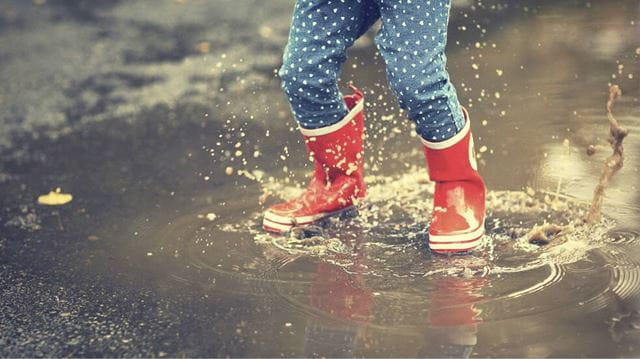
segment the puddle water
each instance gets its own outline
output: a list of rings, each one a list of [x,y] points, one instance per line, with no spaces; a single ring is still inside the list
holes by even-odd
[[[615,221],[608,217],[592,228],[574,232],[545,246],[529,244],[522,236],[532,227],[545,221],[563,224],[585,214],[588,203],[565,195],[515,191],[491,191],[487,197],[490,210],[484,247],[467,256],[431,255],[425,243],[428,221],[428,203],[433,191],[423,169],[414,168],[399,176],[369,176],[369,199],[362,205],[357,216],[328,221],[307,231],[316,235],[302,240],[296,237],[265,234],[260,227],[261,213],[252,205],[235,209],[245,214],[240,217],[207,219],[205,212],[211,207],[202,206],[172,219],[169,225],[147,225],[155,230],[139,243],[138,255],[143,258],[145,248],[162,257],[162,265],[173,281],[207,289],[211,295],[248,295],[275,302],[291,316],[305,318],[303,323],[286,322],[281,330],[304,331],[304,355],[371,355],[388,351],[393,345],[406,344],[392,349],[404,355],[488,355],[493,349],[483,346],[482,341],[494,344],[497,329],[504,340],[512,340],[515,335],[528,345],[535,355],[560,353],[537,341],[550,332],[561,333],[569,328],[559,329],[553,326],[571,321],[581,323],[579,328],[569,325],[574,330],[582,330],[591,341],[619,323],[617,315],[632,315],[640,293],[640,261],[637,232],[616,229]],[[266,183],[271,192],[294,196],[301,188],[273,183]],[[564,339],[562,344],[568,352],[583,344],[583,338]]]
[[[481,170],[489,186],[487,233],[482,247],[469,255],[449,257],[431,254],[426,243],[432,192],[417,138],[386,87],[383,62],[367,34],[351,51],[342,82],[355,81],[367,94],[367,200],[342,220],[328,220],[305,239],[264,233],[260,226],[263,207],[302,191],[310,165],[272,71],[283,41],[291,3],[275,1],[261,12],[266,22],[255,30],[237,14],[220,22],[231,29],[240,22],[272,40],[265,44],[241,32],[242,46],[212,41],[211,46],[225,46],[227,61],[191,49],[182,38],[208,35],[210,30],[192,25],[162,30],[175,35],[170,44],[151,43],[152,60],[126,46],[130,59],[75,83],[65,114],[81,118],[51,136],[17,136],[1,163],[0,264],[7,274],[19,269],[35,277],[23,287],[73,288],[56,305],[80,296],[109,311],[104,317],[111,331],[102,349],[84,349],[99,330],[79,319],[73,320],[86,340],[77,339],[44,352],[61,356],[100,353],[184,356],[510,356],[640,356],[640,200],[637,181],[640,161],[640,54],[638,2],[623,0],[590,4],[543,2],[532,8],[516,2],[494,8],[460,0],[452,11],[449,59],[452,76],[472,117]],[[625,165],[608,187],[601,223],[574,231],[545,245],[530,244],[523,236],[534,226],[546,223],[566,224],[585,214],[605,158],[610,154],[604,105],[610,82],[620,84],[624,95],[613,110],[619,122],[631,131],[625,142]],[[103,26],[133,42],[149,26],[128,23],[128,14],[144,10],[144,2],[102,8],[94,16],[105,16]],[[58,207],[38,206],[35,198],[57,188],[73,195],[71,203]],[[196,15],[201,7],[222,6],[170,1],[158,6],[160,15],[172,14],[172,6],[186,6]],[[14,339],[0,353],[17,355],[31,344]],[[138,321],[148,327],[129,339],[122,337]],[[37,338],[68,335],[46,325]],[[269,64],[242,60],[258,51],[264,52]],[[228,92],[210,94],[209,79]],[[104,298],[121,294],[128,299],[116,305]],[[112,340],[129,343],[123,351],[113,351]],[[182,50],[185,60],[176,59],[170,45]],[[249,104],[236,103],[234,97],[252,98]],[[145,12],[147,22],[161,21]],[[38,348],[58,346],[50,340]],[[203,72],[212,78],[192,78]]]

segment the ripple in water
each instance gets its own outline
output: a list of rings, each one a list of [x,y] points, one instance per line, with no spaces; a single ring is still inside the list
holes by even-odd
[[[369,177],[369,199],[358,216],[347,221],[329,221],[324,225],[323,241],[317,239],[314,245],[302,245],[299,239],[262,233],[256,225],[253,232],[257,243],[267,247],[272,246],[293,256],[314,258],[314,262],[331,264],[345,272],[362,278],[369,288],[376,288],[377,301],[387,294],[398,302],[392,306],[405,306],[411,296],[417,303],[434,295],[440,281],[458,277],[461,283],[479,281],[482,285],[471,286],[479,297],[474,303],[474,307],[509,307],[509,311],[484,311],[483,321],[500,320],[508,316],[528,315],[561,309],[574,308],[587,312],[601,309],[615,299],[626,299],[638,294],[640,263],[627,255],[619,246],[637,242],[638,234],[631,232],[612,232],[613,222],[606,220],[594,227],[574,232],[545,247],[528,243],[521,238],[532,226],[546,222],[565,224],[582,215],[589,206],[564,195],[533,192],[494,191],[488,194],[489,217],[487,223],[488,232],[483,247],[470,256],[448,257],[431,254],[426,246],[429,206],[433,191],[432,185],[421,179],[425,177],[419,170],[399,177]],[[280,187],[271,191],[294,196],[299,189]],[[422,279],[421,285],[417,287],[413,283]],[[286,272],[288,268],[283,268],[275,274]]]
[[[636,297],[640,291],[640,263],[627,248],[638,242],[638,233],[613,230],[613,222],[606,220],[594,227],[566,235],[561,240],[542,247],[528,243],[521,238],[528,229],[543,222],[568,223],[586,210],[587,205],[561,195],[527,192],[495,191],[488,194],[487,234],[482,248],[470,255],[449,257],[431,254],[426,246],[429,207],[433,189],[421,171],[416,170],[400,177],[369,177],[368,202],[362,205],[358,216],[342,221],[329,219],[323,226],[321,236],[303,240],[264,233],[260,227],[261,213],[255,213],[249,218],[237,215],[238,221],[230,220],[210,222],[197,218],[205,206],[173,220],[172,224],[152,236],[155,245],[174,255],[172,272],[175,280],[221,291],[270,297],[313,320],[355,325],[365,324],[380,331],[408,333],[419,327],[434,327],[468,323],[489,322],[570,310],[586,313],[598,311],[616,301]],[[271,184],[270,192],[293,196],[301,189]]]

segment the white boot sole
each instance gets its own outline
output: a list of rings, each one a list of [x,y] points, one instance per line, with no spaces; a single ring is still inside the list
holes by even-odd
[[[481,244],[485,230],[484,224],[475,230],[467,233],[447,235],[429,235],[429,246],[432,251],[446,253],[463,252],[467,252],[472,250]]]
[[[355,209],[357,207],[353,205],[352,206],[346,207],[340,210],[331,212],[325,212],[309,216],[291,217],[278,215],[268,210],[264,213],[263,222],[263,229],[270,232],[279,233],[284,233],[289,231],[295,227],[304,227],[321,221],[327,218],[340,215],[344,213]]]

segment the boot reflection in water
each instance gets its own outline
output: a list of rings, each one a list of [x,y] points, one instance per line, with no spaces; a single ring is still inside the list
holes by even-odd
[[[319,263],[316,272],[316,276],[312,284],[310,304],[329,318],[325,319],[311,319],[305,330],[305,357],[353,357],[367,324],[371,321],[374,304],[372,292],[367,286],[362,275],[362,269],[361,262],[365,257],[364,251],[358,251],[354,264],[348,269],[327,263]]]
[[[336,83],[348,48],[380,18],[382,26],[376,37],[376,44],[386,63],[389,82],[401,106],[416,125],[416,131],[421,137],[430,177],[436,184],[429,243],[432,251],[442,253],[470,251],[478,246],[484,231],[485,186],[476,169],[469,117],[459,104],[457,94],[446,70],[446,48],[450,0],[412,1],[388,0],[333,1],[329,0],[297,0],[287,45],[279,74],[295,118],[300,127],[308,151],[314,162],[314,176],[304,193],[296,199],[270,207],[264,213],[263,228],[268,231],[283,233],[296,226],[304,226],[351,209],[366,195],[363,174],[364,98],[362,92],[352,87],[354,94],[343,97]]]
[[[452,357],[469,358],[477,342],[478,323],[482,322],[481,311],[476,307],[476,303],[484,299],[481,291],[485,283],[484,278],[470,279],[451,277],[449,278],[440,278],[435,281],[428,321],[430,330],[425,339],[426,344],[417,356],[424,357]]]
[[[317,265],[316,274],[310,292],[310,304],[321,315],[311,316],[305,329],[305,357],[351,357],[371,343],[373,337],[366,335],[367,329],[374,320],[375,303],[372,289],[367,286],[363,273],[365,267],[366,254],[363,249],[358,249],[352,266],[345,268],[322,262]],[[421,357],[469,357],[477,343],[478,324],[482,322],[481,311],[476,304],[485,299],[482,291],[486,283],[484,278],[471,279],[454,277],[435,278],[431,295],[427,298],[430,306],[424,340],[416,356]],[[406,313],[399,312],[397,316],[404,317]]]

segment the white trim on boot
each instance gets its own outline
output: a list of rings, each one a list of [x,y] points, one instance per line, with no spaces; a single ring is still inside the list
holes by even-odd
[[[429,248],[434,252],[449,252],[447,253],[456,252],[465,252],[470,251],[476,248],[481,244],[482,244],[483,236],[476,238],[476,239],[461,243],[452,243],[442,244],[435,242],[429,242]]]
[[[483,235],[485,230],[484,223],[476,229],[470,232],[455,234],[436,235],[429,233],[429,243],[453,243],[466,242],[477,238]]]
[[[436,150],[440,150],[448,148],[453,146],[462,140],[470,130],[470,123],[469,116],[466,110],[463,107],[463,111],[465,119],[465,123],[461,131],[452,137],[444,141],[440,142],[431,142],[421,137],[420,136],[421,141],[427,148]]]
[[[428,244],[431,250],[435,252],[463,252],[471,250],[481,244],[485,231],[485,224],[483,224],[472,232],[458,234],[438,235],[429,234]]]
[[[364,98],[362,98],[349,112],[343,119],[336,123],[325,127],[314,129],[305,129],[301,127],[300,128],[301,133],[305,136],[311,137],[324,135],[338,131],[340,129],[346,125],[360,112],[364,109]]]
[[[263,218],[263,227],[267,230],[274,229],[281,233],[286,232],[295,227],[303,227],[320,221],[326,218],[339,215],[345,212],[355,209],[356,205],[351,205],[344,208],[330,212],[323,212],[313,215],[307,216],[293,217],[281,216],[274,213],[269,210],[265,211]]]

